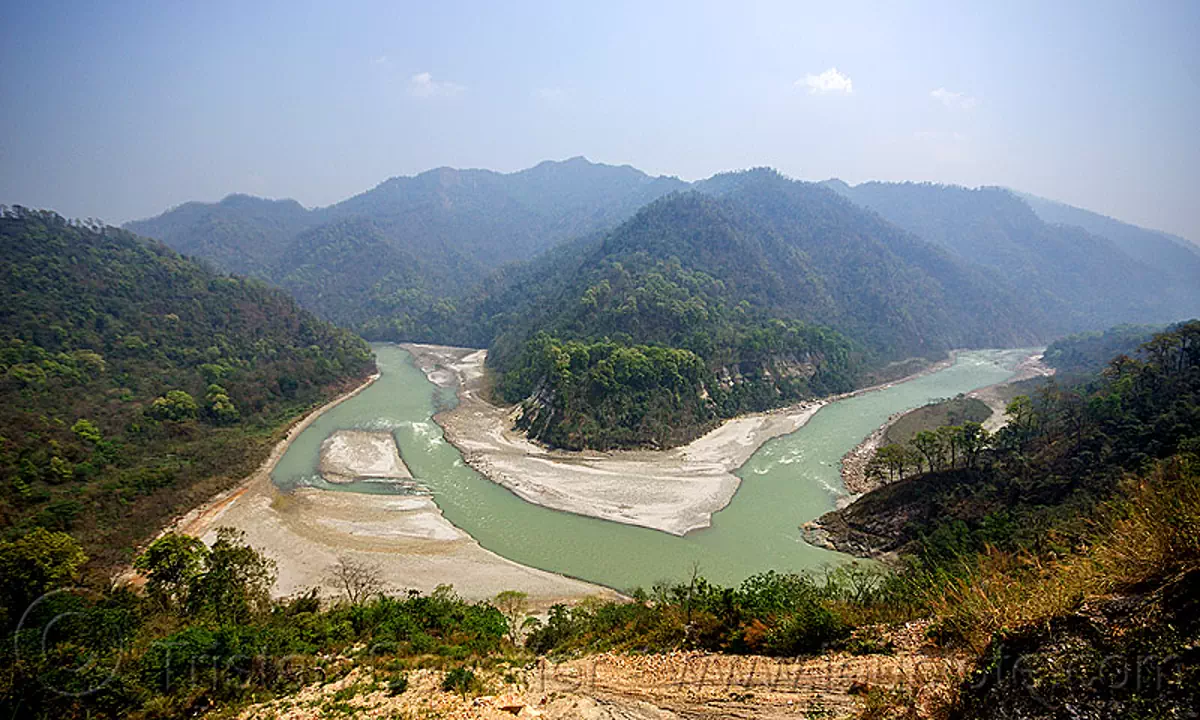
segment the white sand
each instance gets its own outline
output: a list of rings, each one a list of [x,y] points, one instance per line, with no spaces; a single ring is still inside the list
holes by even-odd
[[[330,483],[344,483],[367,478],[392,479],[410,479],[412,475],[400,456],[394,437],[389,431],[339,430],[330,435],[321,445],[319,472]]]
[[[206,524],[189,527],[189,532],[211,542],[218,526],[232,526],[245,532],[247,542],[276,561],[279,574],[273,594],[284,597],[319,586],[327,596],[336,595],[339,589],[328,578],[330,568],[341,558],[349,558],[375,567],[391,592],[413,589],[428,593],[440,585],[453,585],[457,593],[470,600],[488,599],[505,590],[520,590],[529,594],[531,602],[539,607],[595,595],[617,597],[611,590],[514,563],[484,549],[472,538],[445,519],[431,497],[374,495],[301,488],[290,494],[281,494],[269,480],[258,480]]]
[[[1054,375],[1054,369],[1044,364],[1043,359],[1043,354],[1040,350],[1037,354],[1031,355],[1022,360],[1016,367],[1014,375],[1006,381],[968,393],[968,397],[979,399],[987,404],[992,411],[991,416],[982,424],[987,431],[994,433],[1007,424],[1006,405],[1002,391],[1008,385],[1037,377],[1044,377]]]
[[[768,413],[762,413],[735,418],[685,446],[664,451],[575,452],[549,449],[532,442],[512,427],[512,407],[496,407],[481,398],[486,351],[430,345],[405,345],[432,382],[444,387],[458,387],[460,402],[457,407],[434,417],[470,465],[529,502],[564,511],[655,529],[677,535],[710,526],[712,514],[728,505],[741,481],[733,474],[766,440],[798,430],[823,404],[816,401]]]
[[[164,530],[181,532],[211,541],[218,527],[232,527],[245,532],[247,542],[277,563],[278,578],[271,594],[280,598],[320,586],[328,597],[338,592],[327,576],[332,565],[344,557],[375,566],[389,590],[414,589],[429,593],[441,585],[452,585],[457,593],[470,600],[488,599],[507,589],[528,592],[532,607],[543,610],[558,602],[573,603],[589,596],[620,597],[612,590],[512,562],[482,548],[475,540],[445,519],[429,495],[373,495],[302,488],[292,493],[281,493],[271,481],[270,473],[296,436],[324,411],[365,389],[375,378],[317,410],[298,422],[275,448],[261,467],[238,487],[220,494],[183,516]],[[122,579],[137,582],[131,570],[121,575]],[[374,461],[367,463],[372,472],[379,468]],[[362,468],[352,462],[355,473]]]
[[[914,409],[893,414],[888,420],[847,453],[841,460],[841,472],[844,483],[850,495],[838,500],[839,507],[844,507],[862,495],[880,486],[880,480],[868,477],[865,469],[881,444],[884,436],[889,427]],[[1005,381],[969,392],[965,396],[982,400],[991,409],[991,415],[981,424],[989,433],[994,433],[1007,424],[1005,391],[1009,385],[1033,378],[1054,375],[1054,370],[1042,362],[1043,355],[1041,350],[1021,360],[1015,368],[1014,375]]]

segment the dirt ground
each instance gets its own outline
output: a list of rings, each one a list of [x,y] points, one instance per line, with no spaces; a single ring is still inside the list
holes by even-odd
[[[847,718],[859,714],[868,702],[878,702],[882,692],[894,691],[889,701],[911,707],[913,714],[904,717],[929,717],[945,702],[969,665],[964,657],[944,654],[925,643],[923,622],[888,630],[896,649],[892,654],[854,655],[835,653],[805,658],[720,655],[698,652],[654,654],[605,653],[562,662],[540,659],[528,666],[477,672],[485,685],[478,695],[466,697],[440,690],[441,670],[422,669],[408,672],[408,691],[394,696],[386,691],[387,675],[359,666],[337,682],[311,685],[296,695],[249,708],[241,716],[242,720],[322,718],[335,694],[343,699],[342,714],[346,717],[421,717],[501,719],[514,717],[553,720],[662,720],[678,718]]]

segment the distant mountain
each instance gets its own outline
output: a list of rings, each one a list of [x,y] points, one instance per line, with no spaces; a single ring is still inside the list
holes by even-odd
[[[762,169],[745,172],[721,174],[697,184],[698,190],[721,197],[747,209],[762,227],[802,253],[809,264],[808,272],[798,277],[819,277],[835,308],[825,311],[810,298],[799,299],[794,312],[810,315],[808,319],[836,326],[884,355],[937,353],[951,347],[1021,343],[1038,336],[1049,328],[1048,317],[997,281],[994,275],[862,209],[817,184],[788,180],[774,171]],[[794,283],[796,275],[786,274],[788,284]]]
[[[705,272],[740,275],[739,292],[753,290],[761,306],[840,329],[870,348],[931,352],[949,342],[974,344],[972,318],[989,317],[991,338],[1016,338],[1084,331],[1122,323],[1165,323],[1200,314],[1200,254],[1172,237],[999,188],[977,189],[921,184],[825,182],[825,189],[873,212],[846,217],[852,209],[802,183],[786,183],[768,171],[724,174],[693,184],[669,177],[652,177],[632,167],[597,164],[576,157],[511,173],[445,168],[387,180],[371,190],[328,207],[308,210],[293,201],[272,201],[236,195],[214,204],[191,203],[128,227],[225,270],[262,277],[292,292],[305,306],[372,339],[489,344],[514,321],[511,302],[520,299],[511,279],[538,286],[541,272],[563,273],[545,262],[524,264],[571,239],[600,237],[657,199],[693,188],[737,206],[737,236],[754,238],[754,245],[727,259],[729,268],[708,264]],[[591,262],[581,251],[572,250],[572,263]]]
[[[141,236],[154,238],[164,242],[182,254],[207,260],[220,269],[238,274],[270,278],[281,256],[297,234],[317,222],[317,216],[293,200],[270,200],[234,194],[217,203],[188,202],[154,218],[126,223],[125,228]]]
[[[579,242],[540,268],[541,280],[522,278],[523,292],[492,345],[489,361],[502,375],[498,389],[510,402],[525,400],[522,422],[533,435],[552,444],[579,447],[676,444],[695,436],[718,418],[855,387],[865,370],[914,355],[937,356],[954,347],[1024,344],[1045,336],[1037,312],[979,270],[815,184],[791,181],[767,169],[722,175],[652,203],[602,239]]]
[[[1111,241],[1125,253],[1145,265],[1165,274],[1177,282],[1200,284],[1200,247],[1184,238],[1154,230],[1146,229],[1086,210],[1018,191],[1011,191],[1026,202],[1041,219],[1048,223],[1075,226]]]
[[[260,281],[219,275],[161,245],[115,228],[70,223],[53,213],[16,208],[0,213],[0,387],[0,536],[37,527],[71,531],[101,565],[119,562],[132,545],[159,529],[172,514],[192,507],[260,464],[287,423],[305,410],[362,380],[375,368],[369,347],[360,339],[313,316],[283,292]]]
[[[510,262],[525,260],[567,239],[610,227],[635,213],[639,206],[687,185],[675,178],[651,177],[629,166],[609,166],[575,158],[560,162],[545,162],[521,172],[506,174],[485,170],[434,169],[413,177],[390,178],[373,189],[329,207],[308,211],[293,201],[270,201],[236,195],[214,204],[189,203],[154,218],[127,224],[127,229],[164,242],[183,253],[202,258],[227,271],[255,275],[283,286],[324,317],[341,322],[379,339],[433,339],[427,329],[455,307],[484,274]],[[337,257],[337,248],[352,249],[354,257]]]
[[[1095,233],[1076,225],[1051,224],[1042,219],[1024,199],[1003,188],[972,189],[931,184],[870,182],[851,187],[839,180],[825,184],[849,199],[880,214],[883,218],[980,266],[996,271],[1008,287],[1057,320],[1057,329],[1064,332],[1101,328],[1126,322],[1161,323],[1194,316],[1200,308],[1200,267],[1188,249],[1156,237],[1147,242],[1145,231],[1125,225],[1122,232]],[[1085,217],[1091,228],[1101,229],[1102,223]],[[1058,209],[1059,216],[1080,217]]]

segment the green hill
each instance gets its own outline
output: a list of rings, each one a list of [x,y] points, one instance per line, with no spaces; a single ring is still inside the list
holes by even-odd
[[[161,240],[182,253],[207,259],[223,270],[260,277],[287,289],[319,315],[354,328],[372,339],[443,341],[456,324],[446,318],[460,311],[467,297],[483,276],[507,263],[529,259],[567,239],[608,228],[631,216],[639,207],[686,184],[674,178],[651,177],[629,166],[609,166],[575,158],[560,162],[546,162],[516,173],[439,168],[411,177],[393,177],[370,190],[329,207],[307,210],[293,201],[272,201],[235,195],[215,204],[188,203],[154,218],[127,224],[128,230]]]
[[[1095,330],[1123,323],[1167,323],[1196,315],[1200,308],[1200,254],[1152,232],[1117,223],[1106,225],[1067,210],[1051,212],[1043,201],[1036,205],[1056,222],[1073,220],[1072,224],[1050,224],[1023,199],[1003,188],[967,188],[929,184],[870,182],[851,187],[837,180],[826,185],[893,223],[980,266],[997,272],[1007,286],[1056,319],[1059,332]]]
[[[702,191],[678,194],[656,201],[602,239],[582,241],[542,264],[505,320],[494,324],[489,363],[502,374],[497,390],[509,402],[525,401],[522,423],[535,438],[566,447],[679,444],[697,435],[719,418],[855,388],[865,370],[914,355],[936,357],[953,347],[1021,344],[1038,338],[1035,313],[974,269],[816,185],[790,181],[770,171],[756,171],[708,180]]]
[[[171,515],[192,507],[260,463],[285,425],[305,410],[362,380],[375,366],[369,349],[360,339],[313,316],[280,291],[258,281],[217,274],[159,244],[117,229],[69,222],[52,213],[14,208],[0,216],[0,445],[0,534],[22,534],[37,526],[73,532],[102,566],[125,558],[134,544],[160,528]]]

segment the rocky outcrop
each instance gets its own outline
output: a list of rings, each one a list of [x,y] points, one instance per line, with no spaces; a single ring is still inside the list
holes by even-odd
[[[916,538],[916,528],[927,526],[944,513],[938,500],[950,486],[975,481],[975,471],[957,470],[923,475],[894,482],[864,495],[846,507],[828,513],[802,526],[803,536],[809,543],[860,557],[886,559],[892,557]]]

